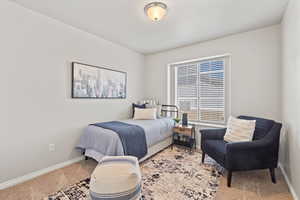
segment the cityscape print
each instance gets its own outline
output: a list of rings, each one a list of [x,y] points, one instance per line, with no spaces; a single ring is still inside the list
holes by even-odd
[[[72,93],[72,98],[112,98],[121,99],[126,98],[126,72],[115,71],[110,69],[92,66],[80,63],[72,62],[73,75],[73,79],[72,84],[73,84]]]

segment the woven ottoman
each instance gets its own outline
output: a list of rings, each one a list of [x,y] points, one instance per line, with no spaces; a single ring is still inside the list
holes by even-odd
[[[136,157],[126,156],[105,156],[101,161],[92,173],[90,183],[90,193],[92,200],[138,200],[141,195],[141,174],[138,161]]]

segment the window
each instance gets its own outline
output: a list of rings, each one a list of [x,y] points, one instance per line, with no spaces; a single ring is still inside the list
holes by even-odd
[[[224,124],[226,119],[225,110],[226,101],[225,94],[225,57],[210,59],[183,63],[179,64],[175,64],[171,65],[174,77],[171,79],[175,84],[173,88],[173,101],[180,109],[180,113],[188,113],[189,121],[209,123],[220,124]]]

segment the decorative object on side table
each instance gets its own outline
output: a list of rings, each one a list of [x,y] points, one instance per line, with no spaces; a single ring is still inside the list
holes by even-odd
[[[184,126],[188,126],[188,113],[183,113],[182,116],[182,125]]]
[[[191,108],[191,103],[188,101],[184,101],[180,102],[180,110],[181,110],[183,114],[182,115],[182,125],[184,126],[188,126],[188,112],[190,112]]]
[[[188,147],[192,150],[194,148],[196,148],[195,128],[194,126],[188,126],[178,125],[173,128],[173,140],[172,149],[174,144],[183,146]]]
[[[175,123],[175,126],[178,126],[181,120],[180,118],[175,118],[173,119]]]

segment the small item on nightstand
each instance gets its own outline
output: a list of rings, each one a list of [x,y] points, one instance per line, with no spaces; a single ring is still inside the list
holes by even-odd
[[[182,116],[182,125],[184,126],[188,126],[188,114],[191,110],[191,102],[189,101],[182,101],[179,106],[182,113],[183,113]]]
[[[183,113],[182,116],[182,125],[184,126],[188,126],[188,114],[187,113]]]
[[[174,120],[176,127],[180,122],[181,121],[180,118],[175,118],[172,120]]]

